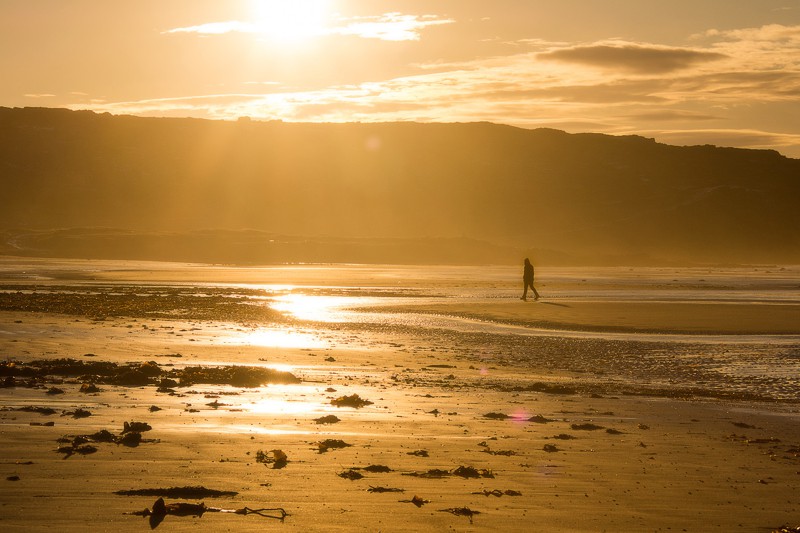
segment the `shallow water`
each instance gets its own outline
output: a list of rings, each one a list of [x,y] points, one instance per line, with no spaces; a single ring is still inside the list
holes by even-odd
[[[423,337],[436,336],[436,342],[457,343],[468,338],[480,338],[486,352],[513,352],[516,362],[550,365],[557,369],[593,368],[609,380],[649,380],[658,385],[673,386],[677,382],[719,391],[728,388],[788,401],[800,397],[800,335],[733,335],[630,333],[552,329],[447,315],[394,311],[395,307],[445,303],[479,305],[516,300],[520,294],[518,267],[463,267],[371,265],[309,265],[247,268],[161,263],[97,261],[64,261],[0,258],[0,294],[37,294],[55,296],[134,297],[151,302],[160,298],[165,302],[161,318],[199,319],[194,314],[213,297],[250,312],[263,310],[273,315],[245,315],[246,327],[228,327],[229,318],[211,305],[192,339],[207,344],[309,349],[337,346],[342,337],[342,326],[356,332],[365,346],[390,332],[416,332]],[[694,303],[723,302],[742,306],[800,304],[800,266],[735,268],[537,268],[537,288],[553,305],[583,302],[647,302]],[[552,338],[599,343],[590,356],[574,355],[571,347],[569,357],[545,359],[532,347],[534,340]],[[619,344],[626,346],[627,366],[618,369]],[[0,324],[0,337],[10,332]],[[181,307],[173,309],[168,306],[178,300]],[[358,344],[351,334],[348,344]]]

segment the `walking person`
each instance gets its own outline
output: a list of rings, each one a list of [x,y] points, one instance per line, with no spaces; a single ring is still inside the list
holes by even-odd
[[[521,298],[523,301],[527,301],[527,295],[529,286],[533,292],[534,296],[534,300],[538,300],[540,296],[533,284],[534,280],[534,270],[533,266],[528,258],[525,258],[524,263],[524,268],[523,279],[524,287],[523,294]]]

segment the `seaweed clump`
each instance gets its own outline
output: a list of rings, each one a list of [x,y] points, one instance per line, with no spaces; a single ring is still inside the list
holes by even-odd
[[[347,407],[360,408],[368,405],[372,405],[374,402],[362,398],[357,394],[346,396],[342,396],[335,399],[331,400],[331,404],[337,407]]]
[[[301,380],[289,372],[280,371],[268,368],[236,365],[226,366],[207,367],[195,366],[174,370],[169,375],[174,379],[179,379],[181,386],[189,386],[197,384],[206,384],[227,385],[250,388],[259,387],[268,383],[289,384],[298,384]]]
[[[38,360],[26,363],[14,361],[0,361],[0,377],[5,377],[4,386],[31,386],[36,383],[61,383],[56,379],[65,377],[76,378],[85,384],[103,384],[125,386],[139,386],[172,384],[184,386],[199,384],[230,385],[240,387],[258,387],[269,383],[294,384],[302,381],[291,373],[258,366],[231,365],[225,366],[193,366],[166,371],[153,361],[120,365],[112,362],[94,361],[85,361],[67,358],[49,360]],[[82,386],[82,393],[94,389]]]

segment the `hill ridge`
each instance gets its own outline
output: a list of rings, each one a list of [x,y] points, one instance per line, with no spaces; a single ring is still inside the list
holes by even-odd
[[[120,116],[47,108],[0,108],[0,229],[33,233],[68,228],[107,227],[153,236],[173,231],[199,246],[196,230],[245,230],[310,239],[326,239],[332,250],[337,239],[373,244],[382,239],[481,243],[485,253],[451,253],[452,261],[473,261],[539,252],[583,262],[596,258],[647,258],[654,262],[800,262],[800,215],[794,204],[800,196],[800,162],[773,151],[704,146],[677,147],[637,135],[572,134],[548,128],[526,129],[486,122],[454,123],[294,123]],[[96,240],[82,243],[87,253],[103,253],[104,243]],[[435,261],[428,250],[417,259]],[[414,247],[408,244],[409,261],[414,261]],[[380,262],[378,252],[366,255]],[[69,250],[64,242],[53,249]]]

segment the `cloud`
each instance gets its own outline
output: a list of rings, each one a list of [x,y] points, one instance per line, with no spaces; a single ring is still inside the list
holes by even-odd
[[[800,144],[800,134],[776,133],[750,129],[692,129],[690,130],[659,130],[639,131],[635,133],[655,138],[661,142],[678,145],[698,145],[709,144],[742,148],[773,149],[778,150],[795,147]]]
[[[57,96],[55,94],[45,93],[40,93],[32,94],[34,93],[30,93],[28,94],[24,94],[23,96],[27,98],[32,98],[36,99],[43,98],[49,98]]]
[[[574,131],[593,131],[616,134],[644,133],[665,142],[688,144],[717,144],[779,149],[784,153],[800,156],[800,138],[767,130],[793,131],[796,126],[790,123],[800,92],[800,39],[794,39],[800,27],[772,26],[708,32],[695,39],[692,47],[669,47],[646,43],[603,41],[572,46],[532,39],[515,47],[512,54],[458,61],[436,61],[415,65],[416,74],[345,85],[289,90],[279,82],[268,82],[260,87],[245,82],[242,93],[95,104],[90,109],[120,113],[233,119],[243,115],[266,120],[333,122],[427,121],[450,122],[489,121],[527,127],[549,126]],[[447,19],[389,14],[376,17],[338,20],[339,34],[371,39],[409,38],[431,25],[452,23]],[[661,124],[684,128],[650,131]],[[782,111],[760,116],[767,108]],[[694,123],[702,128],[690,129]]]
[[[335,19],[334,24],[329,26],[321,25],[311,31],[309,36],[318,37],[334,35],[347,36],[355,36],[367,39],[377,39],[387,41],[416,41],[421,39],[421,31],[429,27],[455,23],[453,19],[441,18],[434,15],[410,15],[394,12],[375,16],[367,16]],[[262,25],[239,21],[224,21],[171,29],[163,32],[163,34],[190,33],[205,35],[220,35],[230,33],[237,33],[256,34],[269,32],[269,28]]]
[[[371,38],[392,41],[415,41],[420,39],[420,31],[426,27],[455,23],[453,19],[442,19],[432,15],[404,15],[400,13],[388,13],[377,17],[360,17],[345,21],[345,25],[330,29],[330,33],[342,35],[354,35],[364,38]]]
[[[213,22],[194,26],[175,28],[161,33],[165,34],[184,33],[193,33],[209,35],[217,35],[235,32],[246,33],[254,33],[258,32],[257,26],[251,23],[236,21],[226,21],[224,22]]]
[[[627,114],[626,117],[637,121],[700,121],[719,120],[723,118],[722,116],[681,110],[669,109],[659,109],[647,111]]]
[[[661,74],[685,69],[700,63],[715,61],[726,58],[724,54],[684,48],[675,48],[629,43],[617,43],[613,44],[598,44],[586,46],[578,46],[560,49],[538,54],[538,59],[586,65],[606,69],[618,70],[644,74]]]
[[[714,29],[709,30],[704,33],[694,37],[696,38],[704,36],[709,38],[738,41],[763,42],[789,42],[800,43],[800,26],[788,26],[777,24],[772,24],[759,27],[721,31]]]
[[[238,115],[269,119],[328,121],[437,120],[486,120],[529,125],[553,119],[574,122],[594,122],[604,116],[624,117],[627,121],[666,119],[700,120],[715,114],[663,114],[665,104],[674,109],[690,101],[694,110],[700,106],[739,105],[749,101],[785,101],[795,97],[800,89],[800,73],[778,71],[691,71],[687,72],[632,76],[624,72],[598,73],[595,69],[556,62],[538,61],[536,52],[456,63],[428,65],[415,75],[350,85],[333,86],[321,89],[287,91],[278,85],[264,87],[261,94],[238,94],[128,102],[115,105],[120,110],[129,106],[137,112],[151,112],[176,106],[218,118],[234,118]],[[649,117],[624,112],[628,106],[636,106],[636,113],[651,113]],[[526,110],[519,114],[511,110]]]
[[[232,118],[233,114],[226,116],[220,113],[221,109],[226,109],[259,100],[263,98],[264,94],[213,94],[209,95],[187,96],[114,102],[95,102],[88,106],[84,104],[76,104],[67,107],[74,109],[88,109],[98,112],[107,112],[115,114],[129,114],[147,116],[187,116],[211,118]]]

